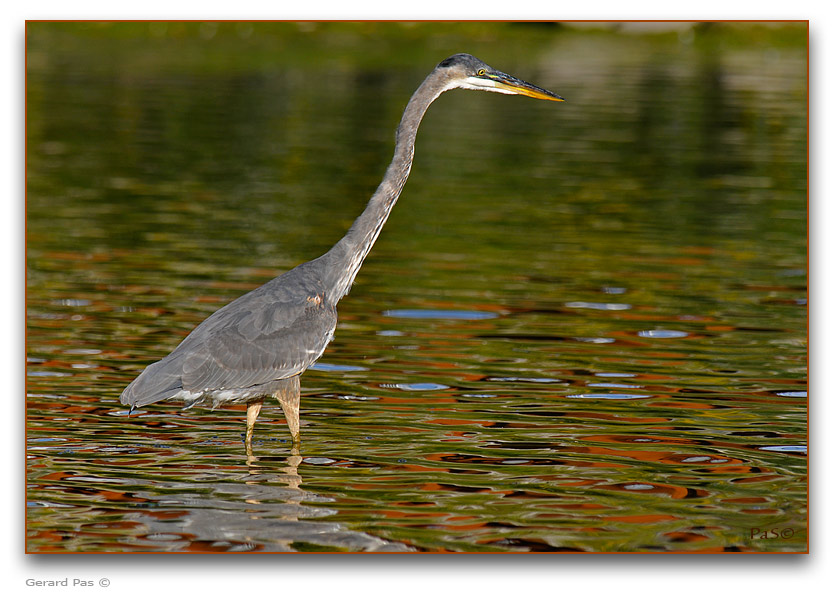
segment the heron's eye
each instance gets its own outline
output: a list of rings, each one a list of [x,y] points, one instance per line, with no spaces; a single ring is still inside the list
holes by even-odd
[[[484,76],[486,73],[485,69],[479,69],[477,73],[478,76]]]

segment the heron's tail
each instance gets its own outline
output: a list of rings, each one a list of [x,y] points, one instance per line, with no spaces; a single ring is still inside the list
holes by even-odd
[[[175,361],[167,357],[148,367],[125,388],[120,397],[120,403],[131,406],[131,411],[135,408],[170,398],[182,390],[181,371]]]

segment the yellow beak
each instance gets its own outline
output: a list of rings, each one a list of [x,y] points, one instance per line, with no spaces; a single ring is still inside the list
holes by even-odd
[[[484,79],[493,81],[495,88],[513,94],[518,94],[538,99],[553,101],[565,101],[565,99],[557,94],[501,72],[492,72],[483,76]]]

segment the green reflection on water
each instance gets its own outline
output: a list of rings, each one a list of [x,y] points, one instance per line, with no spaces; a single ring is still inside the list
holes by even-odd
[[[681,550],[805,550],[805,459],[789,448],[806,444],[806,400],[786,395],[806,390],[806,39],[804,26],[714,25],[657,34],[626,34],[545,24],[29,23],[27,31],[27,232],[30,482],[29,550],[176,550],[201,543],[269,550]],[[240,410],[183,412],[161,405],[131,420],[117,413],[120,389],[145,365],[166,354],[191,328],[222,304],[331,246],[360,211],[391,157],[394,127],[410,94],[434,63],[457,51],[469,51],[497,67],[565,95],[562,105],[463,92],[447,93],[430,110],[419,133],[413,176],[340,313],[340,326],[322,367],[305,375],[301,462],[287,455],[285,425],[267,422],[257,430],[259,462],[247,468],[242,456]],[[179,513],[200,525],[228,523],[230,535],[183,534]],[[751,528],[791,528],[796,539],[755,540]],[[466,311],[460,316],[385,315],[403,310]],[[307,522],[328,523],[337,539],[314,536]],[[244,520],[252,509],[275,521],[267,529]]]

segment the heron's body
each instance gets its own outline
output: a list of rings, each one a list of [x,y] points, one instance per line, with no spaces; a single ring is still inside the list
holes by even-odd
[[[166,399],[183,400],[187,405],[206,404],[213,406],[246,403],[273,393],[291,378],[296,377],[320,357],[333,335],[337,321],[336,306],[317,271],[317,260],[302,265],[278,277],[223,307],[201,323],[165,358],[151,365],[124,390],[121,401],[136,407]]]
[[[198,325],[168,356],[146,368],[122,393],[120,402],[136,407],[164,400],[179,400],[189,405],[208,404],[213,406],[247,403],[246,446],[250,449],[253,426],[265,397],[275,396],[282,405],[294,442],[299,438],[299,376],[322,355],[333,336],[337,321],[336,305],[348,292],[358,271],[380,232],[408,177],[419,123],[431,102],[444,91],[454,88],[484,90],[561,101],[559,96],[499,72],[467,54],[457,54],[440,63],[420,86],[409,101],[397,131],[394,157],[379,187],[345,236],[321,257],[300,265],[224,306]]]

